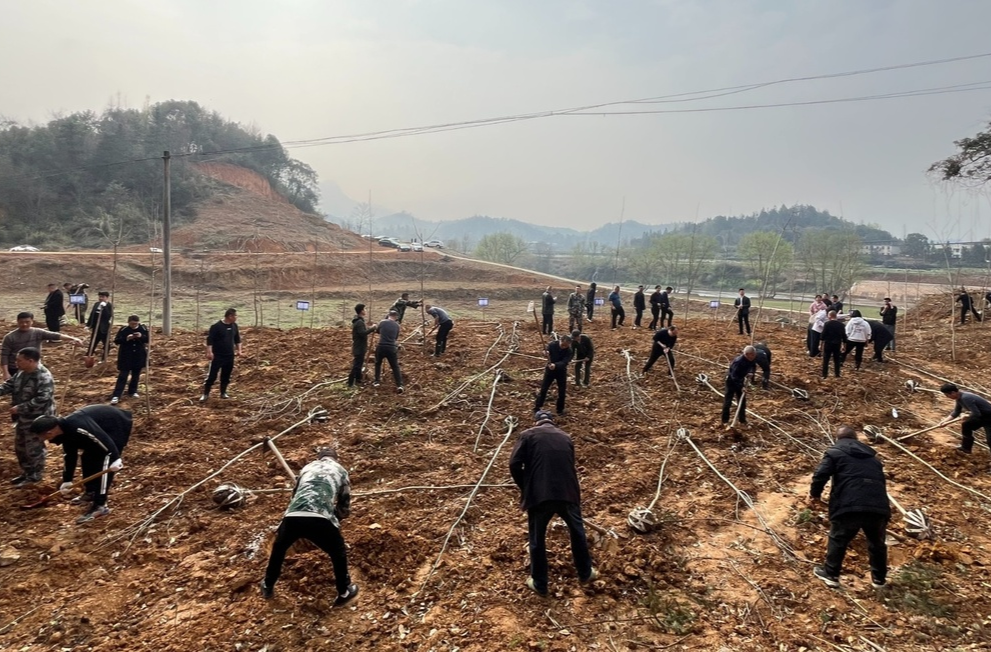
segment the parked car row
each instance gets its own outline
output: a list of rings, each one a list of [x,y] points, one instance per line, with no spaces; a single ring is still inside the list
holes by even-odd
[[[405,243],[400,241],[394,237],[377,238],[379,246],[394,248],[402,252],[411,252],[409,251],[419,252],[423,251],[423,246],[430,247],[443,248],[443,243],[438,240],[434,240],[421,244],[417,242]]]

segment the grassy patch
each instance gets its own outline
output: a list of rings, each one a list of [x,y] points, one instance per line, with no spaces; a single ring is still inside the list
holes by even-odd
[[[647,584],[647,595],[642,599],[641,604],[649,613],[653,621],[662,631],[678,635],[684,635],[690,633],[693,629],[696,618],[696,614],[689,608],[670,595],[658,591],[652,583]]]
[[[938,567],[920,562],[913,561],[902,568],[895,579],[890,582],[883,600],[887,605],[895,609],[935,617],[948,617],[953,615],[953,607],[939,601],[933,593],[942,572]]]

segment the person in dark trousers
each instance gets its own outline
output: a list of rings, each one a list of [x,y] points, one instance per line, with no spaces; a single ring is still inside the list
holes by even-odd
[[[347,470],[339,463],[336,448],[325,447],[317,450],[317,459],[303,467],[298,477],[293,495],[276,533],[264,578],[259,586],[264,599],[271,599],[287,553],[292,545],[300,539],[309,540],[331,557],[337,594],[333,607],[343,607],[359,594],[359,586],[352,582],[348,569],[346,545],[341,532],[341,521],[350,515],[351,492]]]
[[[403,292],[400,298],[391,306],[390,310],[395,310],[398,315],[397,323],[401,324],[402,322],[407,308],[419,308],[422,302],[418,301],[409,300],[409,295],[407,292]]]
[[[115,336],[114,343],[118,348],[118,357],[117,362],[118,376],[110,401],[112,405],[118,404],[126,383],[128,387],[128,395],[132,398],[139,398],[138,389],[139,380],[143,369],[147,366],[148,358],[149,331],[140,321],[138,315],[130,315],[126,326],[121,327]],[[128,376],[131,376],[128,384]]]
[[[98,301],[93,307],[86,324],[91,332],[89,355],[95,355],[100,350],[101,362],[106,360],[109,343],[109,333],[113,318],[113,305],[109,302],[110,296],[108,291],[99,291],[98,296]]]
[[[21,487],[39,482],[43,476],[46,460],[45,444],[32,430],[32,424],[37,417],[55,414],[55,384],[51,373],[41,362],[41,352],[36,348],[29,347],[20,349],[16,358],[17,372],[0,386],[0,396],[9,395],[12,403],[7,413],[14,424],[14,443],[15,454],[21,473],[10,481],[13,484]]]
[[[880,308],[879,313],[881,317],[881,321],[885,328],[891,334],[887,348],[895,353],[896,322],[898,307],[892,304],[890,298],[884,298],[884,305]]]
[[[756,356],[754,361],[756,366],[762,370],[762,379],[761,388],[768,391],[770,383],[772,354],[766,342],[759,342],[754,345]],[[751,374],[751,382],[755,382],[755,377],[756,369]]]
[[[838,295],[831,295],[831,310],[835,310],[837,313],[839,315],[843,313],[844,303],[840,301]]]
[[[611,325],[612,329],[617,329],[617,321],[619,328],[623,326],[625,319],[625,311],[622,305],[620,293],[620,286],[617,285],[608,296],[608,301],[611,307],[611,316],[612,320]]]
[[[549,389],[552,383],[556,383],[558,392],[556,406],[558,416],[564,416],[567,384],[567,372],[573,357],[574,351],[571,345],[571,336],[564,335],[557,341],[553,341],[547,345],[548,362],[545,367],[541,388],[535,403],[535,410],[540,410],[544,404]]]
[[[377,330],[379,334],[379,340],[375,353],[375,371],[373,384],[374,388],[380,386],[381,369],[383,359],[387,360],[392,370],[397,393],[403,393],[404,389],[398,357],[400,326],[398,322],[398,313],[394,310],[390,310],[386,319],[377,324]]]
[[[595,282],[591,282],[586,294],[586,302],[587,318],[589,322],[593,322],[593,315],[595,304],[595,297],[597,289],[597,285]]]
[[[85,484],[86,493],[74,501],[75,505],[90,503],[88,510],[75,521],[79,524],[107,515],[110,511],[107,505],[107,494],[113,482],[114,474],[123,468],[122,455],[132,433],[132,412],[105,405],[89,405],[61,418],[47,416],[37,417],[30,428],[43,439],[62,445],[65,465],[59,490],[66,496],[71,492],[78,456],[78,451],[82,451],[81,476],[88,477],[105,470],[109,472]]]
[[[648,300],[650,305],[652,319],[648,327],[651,330],[656,330],[658,326],[658,322],[660,318],[660,304],[662,292],[661,291],[661,286],[657,285],[654,291],[650,296]]]
[[[984,297],[985,305],[984,307],[987,308],[991,307],[991,291],[988,291]]]
[[[47,286],[48,293],[43,308],[45,316],[47,330],[54,332],[59,332],[61,327],[61,319],[65,314],[64,295],[55,283],[49,283]]]
[[[836,441],[825,453],[812,478],[810,500],[815,504],[820,502],[824,487],[830,480],[832,484],[829,502],[830,531],[824,565],[814,567],[813,574],[831,588],[838,588],[842,566],[848,545],[861,529],[865,533],[873,586],[879,588],[885,585],[888,570],[885,531],[891,515],[883,466],[871,447],[858,441],[856,432],[850,426],[841,426],[836,433]]]
[[[828,312],[828,319],[824,325],[821,337],[822,365],[822,376],[825,380],[828,376],[830,358],[833,360],[834,371],[835,377],[839,378],[842,361],[842,349],[846,334],[844,323],[837,319],[837,314],[834,309]]]
[[[3,380],[7,380],[19,371],[16,362],[16,355],[24,348],[32,348],[41,351],[43,342],[67,340],[79,345],[83,344],[82,340],[66,334],[58,333],[39,328],[33,326],[34,320],[33,312],[21,312],[16,315],[17,328],[9,332],[4,336],[0,345],[0,368]]]
[[[751,327],[749,317],[751,302],[750,298],[745,295],[745,288],[739,288],[739,297],[735,299],[734,306],[736,309],[736,320],[739,326],[739,334],[744,334],[744,326],[746,329],[746,333],[751,335]]]
[[[955,384],[947,383],[941,386],[940,391],[947,397],[955,401],[955,406],[950,415],[940,421],[940,425],[944,425],[950,421],[957,418],[964,412],[968,413],[961,425],[961,444],[956,450],[966,454],[971,454],[974,442],[974,432],[983,428],[987,444],[991,447],[991,402],[970,392],[961,391]]]
[[[523,432],[515,444],[509,462],[509,470],[514,481],[521,491],[521,508],[527,512],[528,522],[529,551],[531,566],[526,586],[541,596],[548,596],[548,567],[546,549],[546,527],[556,514],[563,519],[569,530],[572,555],[580,583],[586,584],[598,578],[599,574],[592,564],[581,511],[580,488],[577,474],[573,442],[570,436],[555,425],[551,413],[538,410],[534,416],[535,426]]]
[[[592,340],[589,336],[584,334],[580,330],[574,329],[571,334],[572,340],[573,357],[575,364],[575,386],[582,385],[587,388],[590,384],[590,371],[594,357],[594,346]]]
[[[653,342],[651,352],[649,358],[642,371],[645,375],[650,370],[656,361],[663,355],[667,356],[667,361],[670,365],[668,372],[669,377],[675,366],[675,360],[672,351],[677,342],[678,334],[678,330],[677,326],[671,326],[656,331],[652,338]]]
[[[982,320],[982,316],[977,310],[971,297],[965,288],[960,288],[960,294],[956,297],[956,302],[961,304],[960,313],[960,325],[965,325],[968,312],[973,313],[975,320],[980,321]]]
[[[374,325],[370,327],[366,326],[365,320],[366,316],[365,304],[359,303],[354,308],[356,315],[352,321],[352,351],[353,361],[347,382],[348,388],[362,383],[362,372],[367,354],[368,342],[368,336],[378,331],[378,326]],[[393,309],[398,314],[398,310]]]
[[[542,322],[542,334],[549,335],[553,332],[554,306],[556,299],[552,293],[552,289],[549,285],[542,295],[541,300]]]
[[[635,310],[634,329],[638,329],[642,327],[642,319],[644,311],[646,307],[646,299],[643,285],[639,285],[637,291],[634,295],[633,305]]]
[[[843,353],[844,361],[851,349],[855,351],[855,370],[859,370],[861,367],[864,349],[867,343],[871,339],[872,333],[870,325],[862,316],[859,310],[854,310],[849,313],[850,317],[845,327],[847,343]]]
[[[667,286],[661,294],[660,299],[660,317],[659,326],[663,328],[666,316],[668,328],[672,325],[673,315],[674,314],[670,303],[670,295],[673,291],[673,287]]]
[[[88,302],[88,294],[86,290],[89,286],[87,283],[71,285],[67,284],[63,286],[66,290],[67,294],[71,296],[83,297],[78,303],[72,304],[74,309],[74,316],[78,324],[82,325],[86,322]]]
[[[449,334],[454,326],[453,320],[446,311],[438,306],[433,306],[426,304],[426,313],[434,318],[434,325],[429,332],[437,330],[435,351],[433,357],[439,357],[446,351],[446,347]]]
[[[567,307],[569,316],[569,331],[577,330],[582,331],[586,312],[585,300],[585,296],[580,286],[576,286],[574,292],[569,295]]]
[[[756,349],[752,346],[746,346],[741,354],[734,359],[729,368],[725,381],[724,397],[721,416],[721,421],[724,426],[730,423],[730,410],[734,397],[739,400],[739,423],[746,425],[746,402],[745,381],[748,375],[752,375],[755,370]]]
[[[222,400],[231,398],[227,392],[235,362],[235,357],[241,355],[242,351],[241,340],[237,324],[237,311],[231,307],[225,311],[224,318],[213,325],[208,331],[206,341],[206,357],[210,364],[207,380],[204,385],[203,392],[199,400],[203,402],[208,401],[210,390],[220,374],[220,392]]]
[[[883,324],[875,320],[866,320],[871,330],[871,340],[874,346],[873,360],[882,363],[886,362],[883,357],[883,352],[893,339],[891,331]]]

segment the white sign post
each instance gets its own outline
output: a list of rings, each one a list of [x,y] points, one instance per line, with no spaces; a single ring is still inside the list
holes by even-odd
[[[296,308],[300,313],[300,327],[302,328],[304,324],[304,317],[306,312],[310,310],[310,301],[296,301]]]

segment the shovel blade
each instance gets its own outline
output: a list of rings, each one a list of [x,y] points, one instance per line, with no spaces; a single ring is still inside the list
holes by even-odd
[[[703,373],[699,373],[695,378],[696,382],[699,384],[703,384],[703,385],[708,383],[709,379],[707,375]]]
[[[918,539],[927,539],[931,537],[932,533],[931,526],[923,512],[917,508],[913,510],[908,510],[904,515],[905,524],[907,533]]]

